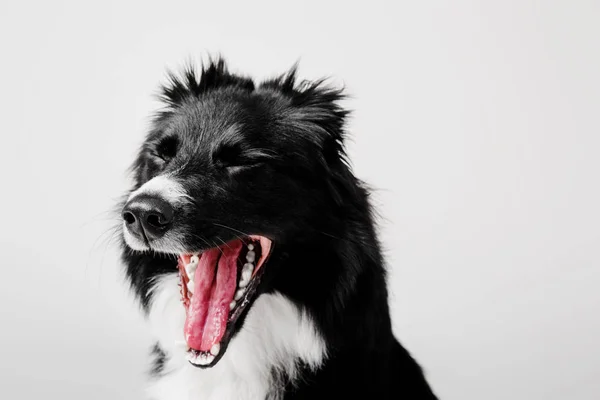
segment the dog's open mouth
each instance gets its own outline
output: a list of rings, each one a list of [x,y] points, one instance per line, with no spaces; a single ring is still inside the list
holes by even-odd
[[[186,310],[186,318],[184,330],[185,339],[189,348],[188,359],[191,364],[200,367],[210,367],[217,363],[225,351],[238,319],[255,299],[260,279],[264,271],[263,267],[271,251],[272,242],[263,236],[249,236],[247,238],[231,241],[219,247],[209,249],[201,253],[179,255],[179,265],[182,301]]]

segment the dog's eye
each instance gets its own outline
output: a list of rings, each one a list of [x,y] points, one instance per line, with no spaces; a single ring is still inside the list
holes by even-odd
[[[234,172],[255,166],[261,163],[262,161],[257,155],[250,151],[243,149],[241,145],[228,145],[219,148],[213,155],[213,159],[216,165],[221,168],[227,169],[228,172]]]
[[[167,137],[162,139],[161,139],[153,151],[153,155],[159,158],[165,162],[167,162],[174,158],[177,152],[178,142],[176,137]]]

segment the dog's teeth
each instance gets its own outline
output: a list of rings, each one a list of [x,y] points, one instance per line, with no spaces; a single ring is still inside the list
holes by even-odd
[[[230,310],[233,310],[237,304],[235,300],[233,300],[230,304],[229,306]]]
[[[253,264],[249,263],[246,263],[242,269],[241,278],[238,286],[243,288],[246,287],[249,283],[251,279],[253,270],[254,268]]]
[[[189,354],[188,355],[188,360],[197,365],[207,365],[214,361],[215,357],[214,355],[205,353],[202,353],[196,357],[196,356]]]
[[[193,277],[194,274],[198,266],[199,261],[199,257],[195,255],[190,258],[190,262],[185,267],[188,277]]]
[[[197,269],[197,264],[188,264],[186,267],[186,272],[189,278],[191,279],[194,277],[196,269]]]
[[[189,281],[187,284],[187,288],[188,292],[192,293],[193,295],[194,287],[193,281]]]
[[[244,264],[241,274],[240,281],[238,284],[239,289],[235,296],[235,300],[239,300],[243,294],[245,289],[249,284],[251,280],[254,269],[254,265],[252,263],[255,258],[255,253],[252,251],[248,251],[246,258],[248,262]]]
[[[248,246],[247,246],[250,251],[254,250],[254,245],[252,244],[248,244]]]
[[[220,349],[220,345],[218,342],[211,347],[210,352],[213,356],[217,356],[219,353]]]
[[[213,361],[215,357],[209,354],[203,353],[198,354],[193,352],[188,352],[187,357],[186,355],[187,360],[196,365],[206,365]],[[209,360],[210,357],[210,362]]]

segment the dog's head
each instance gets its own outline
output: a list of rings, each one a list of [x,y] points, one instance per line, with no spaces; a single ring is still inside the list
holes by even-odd
[[[294,71],[256,86],[252,80],[229,73],[221,60],[204,67],[198,77],[190,68],[181,77],[171,76],[169,84],[162,88],[162,99],[167,105],[156,117],[134,165],[135,185],[122,209],[124,242],[135,252],[165,253],[177,257],[182,283],[182,299],[187,311],[185,335],[190,351],[190,361],[196,365],[206,367],[217,363],[256,297],[266,289],[261,279],[265,271],[275,267],[272,253],[291,244],[309,243],[326,230],[329,219],[333,218],[348,189],[344,183],[350,173],[344,159],[342,139],[345,112],[337,102],[343,97],[340,90],[329,88],[321,82],[296,84]]]

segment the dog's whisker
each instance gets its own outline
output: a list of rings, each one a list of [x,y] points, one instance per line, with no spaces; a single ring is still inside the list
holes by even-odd
[[[212,222],[212,224],[217,226],[231,230],[231,231],[239,233],[245,236],[250,236],[250,234],[239,230],[223,224]]]
[[[342,241],[348,242],[353,244],[362,245],[373,248],[374,249],[379,249],[379,247],[375,245],[371,245],[367,243],[362,242],[353,240],[348,238],[342,238],[338,236],[322,231],[317,231],[320,233],[331,238]]]
[[[231,248],[229,244],[219,237],[216,238],[223,243],[223,245],[227,246],[231,251]]]

